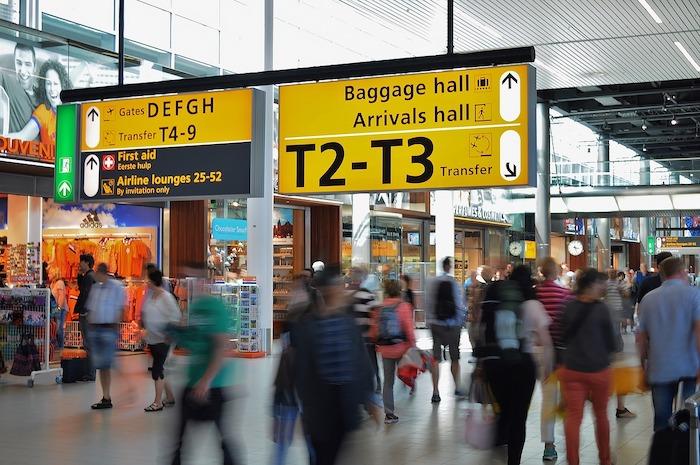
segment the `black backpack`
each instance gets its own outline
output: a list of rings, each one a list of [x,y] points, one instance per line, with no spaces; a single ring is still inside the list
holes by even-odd
[[[479,341],[475,353],[478,358],[499,358],[505,360],[518,361],[521,356],[521,351],[524,344],[524,334],[522,318],[522,305],[523,299],[522,294],[516,283],[507,280],[493,282],[487,287],[482,304],[481,323],[481,333],[484,339]]]
[[[435,314],[438,320],[447,320],[455,317],[457,313],[456,303],[454,299],[453,282],[449,279],[444,279],[439,282],[437,290],[436,301]]]

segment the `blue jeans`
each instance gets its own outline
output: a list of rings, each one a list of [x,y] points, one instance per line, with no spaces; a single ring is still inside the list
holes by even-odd
[[[682,398],[684,401],[696,392],[696,378],[684,378],[684,379],[668,383],[658,384],[651,384],[652,399],[654,410],[654,432],[669,426],[669,421],[673,414],[673,403],[679,388],[679,384],[682,384]]]

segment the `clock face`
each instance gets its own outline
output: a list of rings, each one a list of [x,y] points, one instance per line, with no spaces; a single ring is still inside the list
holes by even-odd
[[[511,255],[516,256],[520,256],[522,252],[522,246],[520,242],[511,242],[509,246],[509,251]]]
[[[580,241],[576,240],[572,240],[568,245],[568,250],[571,255],[576,256],[580,255],[583,251],[583,245]]]

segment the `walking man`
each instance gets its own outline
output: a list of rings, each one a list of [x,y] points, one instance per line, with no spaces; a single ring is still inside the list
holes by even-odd
[[[560,267],[552,257],[546,257],[540,265],[544,280],[536,288],[537,299],[541,302],[550,319],[549,331],[555,351],[555,363],[562,363],[563,344],[561,324],[565,303],[573,297],[571,291],[559,284],[558,279]],[[541,388],[542,392],[541,439],[545,445],[543,455],[543,461],[556,461],[558,457],[554,442],[554,435],[556,412],[559,402],[559,391],[558,380],[549,377],[542,380]],[[555,366],[543,367],[545,373],[553,373]]]
[[[442,260],[443,273],[433,280],[425,295],[425,304],[427,316],[427,321],[430,326],[433,340],[433,353],[434,361],[431,368],[433,387],[432,403],[439,403],[441,399],[439,391],[439,365],[442,360],[442,347],[447,346],[449,350],[452,374],[455,385],[455,396],[464,398],[464,394],[460,389],[460,344],[461,332],[466,316],[466,309],[462,297],[461,287],[450,273],[452,269],[452,260],[449,256]]]
[[[639,309],[640,319],[638,343],[642,366],[645,367],[647,381],[651,387],[654,412],[654,431],[659,430],[665,427],[673,413],[673,402],[681,385],[683,400],[689,397],[696,391],[696,379],[700,365],[699,361],[700,345],[700,290],[689,285],[682,260],[676,257],[664,259],[659,265],[661,277],[663,281],[660,287],[648,293],[641,302]]]
[[[125,307],[125,292],[122,284],[108,275],[108,266],[104,263],[100,263],[95,274],[95,284],[92,286],[87,304],[88,312],[90,347],[90,356],[94,367],[99,370],[99,377],[103,395],[100,401],[92,405],[92,409],[112,409],[111,392],[111,372],[113,367],[119,332],[119,326]]]
[[[94,263],[94,259],[91,254],[85,254],[79,256],[79,272],[78,281],[79,293],[74,310],[79,316],[79,326],[81,333],[83,342],[83,346],[86,351],[89,351],[88,322],[87,315],[88,309],[86,306],[90,293],[92,287],[95,282],[95,278],[93,269]]]

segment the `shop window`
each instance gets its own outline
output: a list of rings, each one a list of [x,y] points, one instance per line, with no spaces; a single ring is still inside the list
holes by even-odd
[[[115,50],[116,39],[114,35],[70,21],[44,13],[42,16],[42,29],[46,32],[62,37],[68,38],[82,43],[109,50]]]
[[[170,49],[171,45],[171,38],[170,23],[171,15],[168,11],[149,5],[137,0],[128,0],[125,6],[125,37],[133,40],[142,44],[164,50]],[[194,40],[193,42],[202,43],[207,43]]]
[[[43,14],[55,18],[61,18],[68,23],[72,23],[103,31],[114,31],[116,28],[116,5],[115,0],[71,0],[69,5],[63,0],[42,0],[40,4]],[[48,32],[45,22],[42,28]]]
[[[219,31],[182,17],[174,15],[172,19],[173,23],[172,49],[178,55],[184,56],[202,63],[217,64],[220,62],[219,51]]]
[[[199,77],[208,76],[214,76],[219,75],[219,68],[207,65],[176,55],[175,58],[175,68],[176,70],[190,75]]]
[[[220,0],[172,0],[172,9],[175,14],[210,27],[219,29],[220,22]]]

